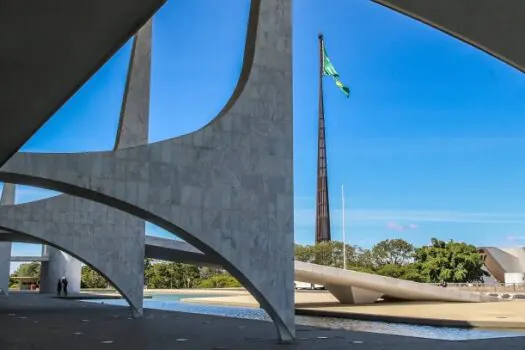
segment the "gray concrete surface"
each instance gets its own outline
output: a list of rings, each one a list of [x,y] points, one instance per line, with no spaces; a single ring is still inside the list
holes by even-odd
[[[525,48],[522,42],[522,34],[525,30],[525,24],[521,14],[525,12],[525,2],[521,0],[429,0],[371,0],[414,18],[468,43],[496,57],[520,70],[525,72]]]
[[[81,274],[82,262],[70,255],[51,246],[44,246],[45,254],[48,258],[48,260],[41,263],[40,283],[40,293],[47,294],[57,293],[57,287],[58,281],[65,277],[68,281],[68,293],[80,293],[81,283]]]
[[[503,283],[505,282],[505,273],[512,272],[525,272],[525,270],[522,266],[525,261],[522,257],[523,253],[519,254],[515,252],[508,252],[503,249],[492,247],[482,247],[478,249],[485,254],[484,265],[492,277],[494,277],[498,282]],[[516,249],[523,252],[523,248]]]
[[[211,265],[220,266],[220,262],[212,256],[205,255],[195,248],[187,243],[183,241],[162,238],[150,236],[146,236],[145,255],[146,258],[151,258],[161,260],[179,262],[183,262],[188,264],[203,265]]]
[[[7,242],[0,242],[0,288],[7,294],[9,294],[9,283],[10,269],[12,246],[11,242],[5,241]],[[14,204],[15,200],[15,184],[4,183],[0,200],[0,206],[5,205],[10,205]]]
[[[291,28],[291,2],[287,0],[253,0],[251,5],[244,60],[238,85],[223,110],[205,127],[187,135],[153,144],[108,152],[99,152],[76,154],[41,154],[17,153],[2,169],[0,176],[2,180],[53,189],[107,204],[140,217],[178,235],[208,255],[215,256],[253,294],[275,322],[281,339],[289,340],[294,336],[293,301],[293,138]]]
[[[46,262],[50,260],[48,255],[42,255],[40,256],[11,256],[11,262]],[[35,243],[39,243],[39,242],[35,240]]]
[[[13,294],[5,307],[0,308],[0,348],[4,350],[26,349],[39,350],[87,350],[108,348],[118,350],[170,350],[174,349],[193,350],[213,349],[250,350],[294,349],[317,350],[325,349],[336,350],[359,349],[382,350],[440,350],[444,348],[451,350],[523,349],[525,341],[523,337],[515,338],[469,341],[444,341],[362,332],[304,326],[297,326],[297,339],[291,344],[281,345],[276,342],[272,324],[268,322],[154,310],[145,310],[145,318],[128,320],[129,314],[125,308],[52,298],[45,299],[37,295],[17,295]]]
[[[28,0],[26,1],[2,1],[0,15],[0,44],[2,55],[2,63],[0,67],[0,104],[1,108],[0,127],[0,166],[16,152],[43,124],[70,97],[149,19],[166,0],[93,0],[89,1],[77,0],[56,0],[50,1]]]
[[[429,284],[424,283],[420,283],[383,276],[347,270],[297,261],[295,263],[295,279],[299,281],[325,285],[328,287],[334,287],[337,289],[333,296],[345,297],[341,289],[345,286],[350,286],[380,294],[404,300],[421,301],[441,301],[464,302],[495,302],[499,299],[477,293],[448,288],[444,288]],[[354,296],[348,296],[349,301]]]
[[[58,196],[49,199],[11,206],[0,207],[0,224],[2,228],[19,232],[33,237],[43,243],[57,248],[71,255],[94,268],[109,280],[129,302],[136,316],[142,315],[144,240],[144,226],[142,221],[120,211],[84,199],[71,196]],[[72,283],[72,288],[80,279],[78,262],[73,264],[58,250],[52,251],[59,256],[51,256],[49,263],[43,263],[42,280],[42,291],[56,293],[57,276],[65,275]]]
[[[77,257],[106,277],[122,294],[130,304],[135,316],[141,316],[142,308],[144,276],[143,269],[145,230],[144,221],[117,209],[81,198],[65,195],[14,206],[5,206],[0,209],[0,227],[14,232],[1,234],[4,240],[13,239],[22,236],[28,236],[41,243],[50,243],[53,247],[47,247],[49,262],[42,262],[41,279],[41,293],[56,293],[58,280],[63,277],[67,277],[69,281],[69,292],[76,293],[80,292],[81,263],[72,257]],[[136,146],[148,139],[149,106],[152,24],[150,20],[138,33],[134,39],[119,125],[119,131],[116,140],[116,147],[127,147]]]

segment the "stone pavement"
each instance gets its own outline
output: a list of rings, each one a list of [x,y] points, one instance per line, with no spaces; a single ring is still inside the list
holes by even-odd
[[[270,322],[258,321],[152,310],[145,310],[145,317],[141,319],[128,319],[129,313],[127,308],[51,298],[28,294],[15,294],[9,298],[9,302],[3,305],[0,311],[0,350],[38,350],[50,349],[54,350],[131,349],[137,350],[148,349],[154,350],[181,349],[238,349],[243,350],[304,349],[378,349],[429,350],[447,348],[447,350],[460,349],[525,349],[525,338],[512,338],[489,340],[448,342],[361,332],[326,329],[298,326],[297,331],[298,338],[295,343],[285,345],[277,344],[275,328]]]

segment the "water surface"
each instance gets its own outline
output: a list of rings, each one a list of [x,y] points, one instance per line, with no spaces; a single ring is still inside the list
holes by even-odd
[[[453,341],[498,338],[525,336],[525,330],[507,330],[495,329],[465,328],[442,327],[415,325],[388,322],[366,321],[348,319],[325,317],[296,316],[296,323],[300,325],[376,333]],[[269,317],[264,310],[260,309],[241,307],[220,306],[184,303],[179,299],[215,296],[211,294],[153,294],[151,299],[144,299],[144,308],[162,310],[229,317],[258,320],[270,321]],[[105,304],[127,306],[127,302],[123,299],[113,300],[96,300],[85,301]]]

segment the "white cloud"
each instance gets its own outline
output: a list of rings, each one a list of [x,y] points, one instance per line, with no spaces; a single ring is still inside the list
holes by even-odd
[[[525,241],[525,236],[521,235],[523,236],[509,235],[511,236],[507,236],[506,239],[510,241]]]

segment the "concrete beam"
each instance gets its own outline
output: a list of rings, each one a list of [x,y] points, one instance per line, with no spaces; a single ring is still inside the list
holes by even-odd
[[[11,256],[11,262],[46,262],[50,260],[49,256]]]
[[[525,31],[525,23],[522,15],[525,11],[525,2],[521,0],[416,0],[371,0],[420,21],[461,40],[490,54],[525,73],[525,48],[523,44],[522,35]]]
[[[160,7],[166,0],[54,0],[50,1],[29,0],[25,1],[2,1],[0,16],[0,44],[2,55],[2,63],[0,67],[0,104],[2,111],[0,121],[0,165],[15,153],[109,58],[133,35],[137,32]]]

